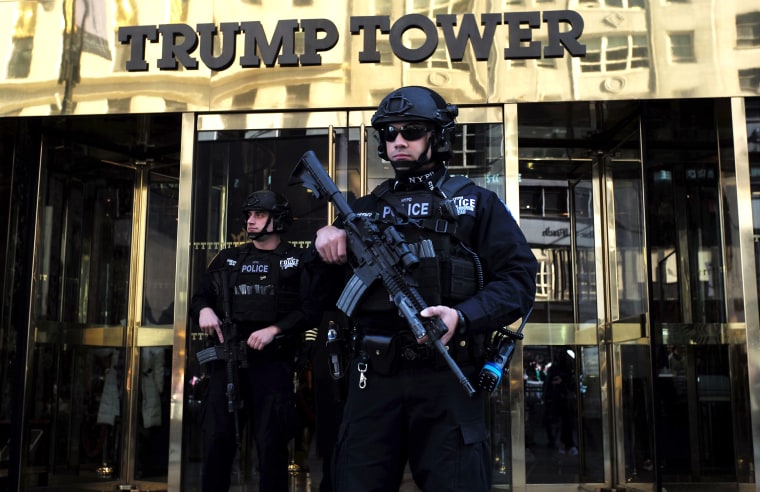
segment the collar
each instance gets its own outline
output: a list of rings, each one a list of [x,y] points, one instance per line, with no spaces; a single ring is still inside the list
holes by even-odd
[[[393,191],[427,190],[432,191],[438,187],[446,176],[446,168],[443,164],[439,163],[436,167],[431,170],[422,172],[413,172],[401,174],[397,174],[392,186]]]

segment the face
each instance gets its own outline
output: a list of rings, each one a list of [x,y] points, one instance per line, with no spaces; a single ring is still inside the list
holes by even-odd
[[[427,152],[428,159],[432,151],[428,146],[428,142],[431,137],[431,132],[430,125],[423,122],[400,122],[396,123],[390,123],[386,125],[382,135],[385,141],[386,149],[389,160],[394,162],[394,168],[398,171],[407,171],[413,168],[420,156]],[[431,167],[434,163],[430,163],[420,168]],[[404,166],[405,161],[409,163],[409,166]]]
[[[269,222],[268,226],[266,231],[261,231],[267,224],[270,215],[269,211],[254,210],[248,212],[248,217],[246,223],[247,229],[247,233],[254,234],[262,232],[273,232],[273,223]]]

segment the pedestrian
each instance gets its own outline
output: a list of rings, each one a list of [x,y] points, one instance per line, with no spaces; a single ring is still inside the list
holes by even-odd
[[[296,404],[293,382],[298,341],[311,322],[308,303],[303,294],[308,258],[307,250],[296,247],[281,238],[292,222],[291,210],[285,197],[268,189],[250,193],[242,207],[249,243],[221,250],[211,262],[191,302],[190,311],[202,331],[223,345],[227,337],[238,337],[246,345],[235,344],[236,340],[227,340],[244,351],[232,373],[227,373],[227,363],[232,357],[209,361],[210,380],[201,416],[205,439],[202,475],[202,491],[229,491],[234,458],[239,446],[241,427],[246,423],[250,424],[255,443],[260,477],[259,490],[276,492],[288,490],[289,441],[296,431]],[[228,309],[234,333],[223,331],[225,312],[224,285],[229,286]],[[231,404],[227,389],[231,374],[237,381],[241,405],[236,401]]]
[[[421,260],[412,275],[428,307],[419,313],[423,317],[439,317],[448,329],[441,340],[469,380],[474,382],[484,363],[487,343],[494,329],[508,325],[528,313],[534,301],[537,262],[521,230],[498,195],[465,179],[451,177],[449,170],[458,109],[429,88],[410,86],[394,90],[383,99],[370,121],[379,143],[378,154],[392,165],[396,175],[354,203],[353,211],[375,217],[379,228],[394,226]],[[480,390],[470,397],[433,347],[415,338],[381,283],[375,281],[362,297],[352,315],[355,345],[349,370],[347,395],[335,453],[333,480],[336,492],[398,491],[408,462],[416,485],[423,491],[490,491],[491,471],[485,410],[487,394]],[[351,264],[344,231],[339,221],[318,230],[314,246],[327,264]]]

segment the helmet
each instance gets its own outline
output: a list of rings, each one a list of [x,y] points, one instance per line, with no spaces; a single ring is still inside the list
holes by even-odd
[[[451,150],[458,111],[457,106],[449,104],[436,92],[427,88],[419,86],[407,86],[395,90],[387,95],[381,102],[371,119],[371,125],[377,132],[376,137],[379,143],[378,152],[381,158],[388,160],[385,143],[382,134],[386,124],[403,121],[426,121],[432,123],[435,128],[432,145],[433,151],[433,160],[441,160],[448,161],[451,157]]]
[[[273,228],[274,232],[281,233],[286,232],[288,228],[292,223],[292,216],[289,204],[286,198],[281,194],[268,190],[260,190],[249,194],[242,207],[242,212],[246,220],[250,211],[267,211],[271,213],[270,219],[273,223]]]

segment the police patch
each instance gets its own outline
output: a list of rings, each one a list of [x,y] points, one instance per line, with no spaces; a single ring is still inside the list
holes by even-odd
[[[453,197],[452,200],[457,210],[457,215],[469,215],[475,217],[476,213],[477,203],[477,196],[473,194],[474,195],[469,195],[459,196]]]
[[[405,214],[407,217],[419,219],[431,217],[433,214],[433,202],[432,197],[425,195],[420,195],[414,196],[405,197],[400,200],[402,207],[401,213]],[[384,205],[382,210],[381,217],[382,219],[395,216],[395,210],[389,205]]]
[[[253,261],[249,264],[242,265],[240,269],[241,273],[248,273],[246,274],[254,273],[254,274],[258,273],[265,274],[269,272],[269,263],[264,263],[257,261]]]
[[[299,263],[299,259],[294,257],[289,257],[282,260],[280,260],[280,268],[281,270],[285,270],[290,268],[294,268],[298,267]]]

